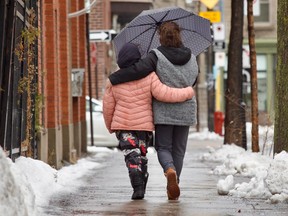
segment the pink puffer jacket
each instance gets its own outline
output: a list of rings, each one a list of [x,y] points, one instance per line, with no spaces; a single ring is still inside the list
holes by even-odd
[[[154,130],[152,106],[152,97],[153,97],[160,101],[167,102],[182,102],[192,98],[194,95],[193,87],[181,88],[172,88],[162,84],[155,72],[152,72],[146,77],[142,79],[108,87],[106,88],[103,100],[103,112],[106,126],[110,133],[111,133],[117,130],[131,130],[152,131]]]

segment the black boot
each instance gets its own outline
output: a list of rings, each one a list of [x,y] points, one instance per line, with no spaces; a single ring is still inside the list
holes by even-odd
[[[133,187],[133,193],[131,199],[135,200],[139,199],[143,199],[144,197],[144,187],[143,176],[142,172],[138,171],[131,171],[129,174],[130,179],[132,187]]]
[[[147,172],[143,173],[143,177],[144,191],[144,195],[146,192],[146,187],[148,180],[149,174],[150,173]]]
[[[147,157],[142,156],[141,159],[141,168],[143,177],[144,189],[144,193],[146,193],[146,186],[148,181],[149,173],[147,172],[148,168],[147,170],[148,166],[147,168],[148,161]]]

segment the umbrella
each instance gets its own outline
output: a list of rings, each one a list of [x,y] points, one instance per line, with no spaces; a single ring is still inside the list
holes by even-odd
[[[138,45],[143,58],[147,55],[151,49],[157,48],[160,44],[157,29],[160,24],[166,21],[171,21],[175,22],[180,26],[181,30],[181,36],[183,44],[191,49],[192,53],[196,56],[208,48],[212,43],[212,38],[211,34],[210,21],[195,14],[179,7],[168,7],[164,8],[148,10],[145,10],[137,16],[121,30],[113,40],[113,42],[117,58],[120,50],[124,44],[129,42]]]

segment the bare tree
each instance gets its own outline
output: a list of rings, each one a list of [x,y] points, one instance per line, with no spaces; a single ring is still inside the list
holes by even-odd
[[[225,91],[225,97],[226,101],[225,106],[225,132],[224,143],[227,144],[233,144],[233,143],[246,149],[247,148],[246,137],[245,106],[243,102],[242,83],[242,54],[243,32],[243,22],[244,0],[232,0],[231,3],[232,10],[231,15],[231,26],[229,43],[228,52],[228,68],[227,87]]]
[[[257,63],[256,58],[255,37],[254,23],[253,8],[253,0],[247,0],[247,7],[248,29],[248,37],[249,41],[250,57],[250,63],[251,85],[251,102],[252,108],[251,106],[252,126],[252,151],[255,152],[259,152],[259,134],[258,130],[259,126],[259,120],[258,115],[259,117],[258,108],[258,95],[257,74]]]
[[[277,25],[277,60],[276,83],[276,97],[275,116],[274,139],[274,153],[278,153],[283,150],[288,151],[288,105],[287,107],[288,101],[288,36],[287,38],[288,32],[288,5],[287,0],[278,0]]]

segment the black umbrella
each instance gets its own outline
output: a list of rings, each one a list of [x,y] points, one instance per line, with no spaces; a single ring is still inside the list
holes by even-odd
[[[181,30],[181,35],[183,44],[191,49],[192,53],[196,56],[208,48],[212,43],[212,38],[211,34],[210,21],[195,14],[179,7],[168,7],[164,8],[149,10],[145,10],[136,17],[124,28],[120,32],[113,40],[115,51],[118,59],[118,54],[123,45],[128,42],[133,43],[139,45],[140,51],[144,58],[150,50],[156,48],[160,46],[159,37],[157,30],[158,26],[162,23],[166,21],[171,21],[175,22],[180,26]]]

